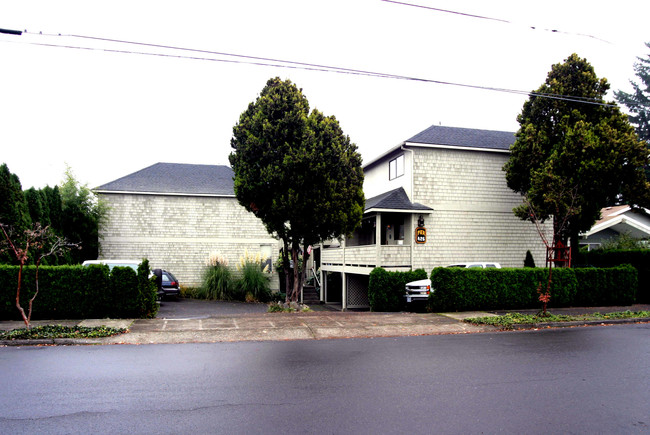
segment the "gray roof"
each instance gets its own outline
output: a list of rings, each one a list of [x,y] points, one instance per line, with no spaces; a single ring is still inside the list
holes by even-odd
[[[450,146],[477,148],[500,150],[508,150],[515,140],[515,133],[511,132],[462,128],[446,127],[433,125],[407,140],[406,143],[415,143]]]
[[[366,199],[365,204],[365,211],[368,211],[372,209],[383,209],[411,211],[415,210],[424,212],[433,210],[431,208],[418,203],[414,203],[409,200],[408,196],[402,187],[386,192],[372,198]]]
[[[231,168],[227,166],[169,163],[157,163],[146,168],[95,188],[99,192],[126,192],[198,195],[234,196],[233,178],[234,174]]]

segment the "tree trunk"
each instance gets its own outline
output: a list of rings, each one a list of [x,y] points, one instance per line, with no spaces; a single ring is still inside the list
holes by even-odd
[[[292,248],[292,257],[294,265],[293,270],[293,289],[291,297],[291,302],[298,302],[298,298],[300,293],[301,283],[299,277],[300,272],[298,247],[294,246]]]

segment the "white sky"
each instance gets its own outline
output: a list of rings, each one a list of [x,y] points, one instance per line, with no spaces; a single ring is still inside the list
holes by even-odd
[[[227,164],[233,125],[271,77],[288,78],[302,88],[312,107],[338,119],[366,162],[431,125],[517,131],[517,118],[526,96],[429,83],[272,67],[33,45],[48,44],[205,57],[216,56],[44,34],[81,35],[311,63],[473,85],[531,91],[542,85],[552,64],[559,63],[574,52],[590,61],[599,77],[607,77],[613,90],[629,90],[636,57],[648,55],[650,0],[608,2],[588,0],[499,1],[471,0],[464,1],[404,0],[411,3],[505,20],[510,24],[372,0],[236,0],[224,1],[104,0],[4,1],[0,8],[0,28],[29,31],[21,36],[0,34],[0,161],[21,179],[23,189],[59,184],[68,163],[78,181],[93,188],[158,162]]]

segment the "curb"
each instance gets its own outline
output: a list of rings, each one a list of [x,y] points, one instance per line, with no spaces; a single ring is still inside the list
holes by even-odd
[[[650,322],[650,318],[633,318],[629,319],[606,319],[582,321],[554,322],[549,322],[526,324],[513,324],[511,330],[524,330],[548,328],[563,328],[583,326],[600,326],[621,324],[644,323]]]

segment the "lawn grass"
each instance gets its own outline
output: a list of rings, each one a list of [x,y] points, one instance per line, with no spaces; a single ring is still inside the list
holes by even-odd
[[[463,321],[478,325],[490,325],[506,329],[513,329],[513,325],[526,324],[540,324],[560,322],[589,321],[620,319],[650,318],[650,311],[631,311],[627,311],[607,313],[603,314],[597,312],[583,315],[554,315],[549,313],[548,316],[523,314],[514,312],[499,316],[469,318]]]
[[[63,338],[89,338],[108,337],[124,333],[128,330],[124,328],[115,328],[103,326],[95,327],[91,327],[52,325],[45,325],[33,327],[29,329],[23,328],[0,332],[0,340],[44,339]]]

